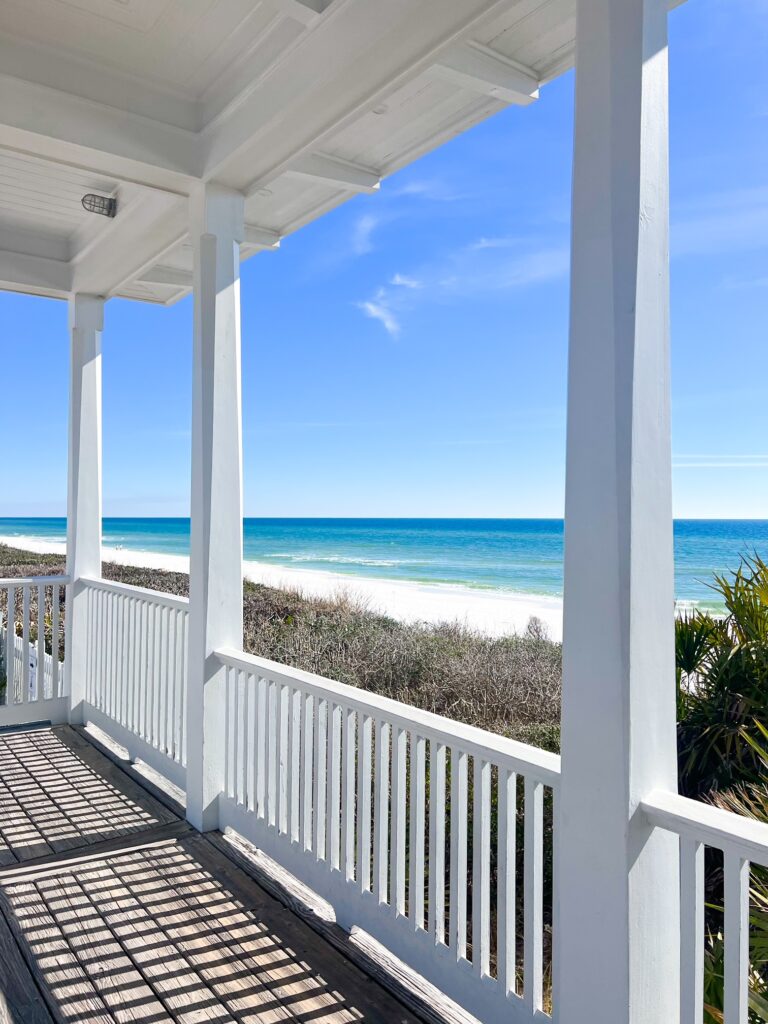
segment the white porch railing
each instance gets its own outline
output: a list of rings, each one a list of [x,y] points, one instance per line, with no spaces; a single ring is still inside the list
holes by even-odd
[[[749,938],[749,899],[750,869],[752,864],[768,868],[768,825],[676,794],[653,791],[641,806],[651,824],[680,836],[681,1024],[702,1024],[704,1005],[704,946],[705,942],[704,901],[704,855],[706,846],[722,851],[724,874],[724,1024],[746,1024],[748,1017],[750,959]]]
[[[0,697],[0,727],[45,720],[61,722],[66,720],[65,678],[62,604],[69,579],[63,576],[0,579],[3,611],[0,621],[0,643],[4,684]],[[33,595],[36,600],[36,613],[32,611]],[[48,642],[50,652],[45,649]]]
[[[342,927],[360,926],[438,988],[483,1019],[531,1021],[544,1017],[544,888],[545,790],[558,791],[559,757],[361,690],[231,650],[216,652],[226,670],[225,781],[220,803],[220,825],[233,827],[329,901]],[[522,878],[517,878],[517,847],[522,837]],[[518,921],[518,885],[523,905],[523,921]],[[522,923],[522,951],[516,944]],[[553,801],[547,799],[548,822]]]
[[[215,653],[224,674],[221,792],[218,801],[219,827],[232,827],[328,901],[343,929],[362,928],[420,975],[481,1019],[526,1022],[548,1019],[549,991],[557,992],[558,902],[544,867],[552,861],[560,772],[559,757],[364,691],[228,648]],[[182,789],[186,779],[187,654],[189,607],[187,599],[98,579],[84,579],[87,650],[84,685],[84,717]],[[750,968],[749,881],[752,864],[768,868],[768,826],[672,793],[653,792],[640,806],[650,824],[680,836],[681,1024],[702,1024],[705,944],[704,853],[707,846],[722,851],[724,863],[725,1024],[744,1024],[747,1018]],[[69,711],[63,660],[63,598],[68,577],[0,580],[6,610],[0,624],[6,686],[0,706],[0,726],[45,720],[66,721]],[[552,905],[552,921],[544,921],[545,907]],[[555,981],[546,973],[554,962]]]
[[[86,621],[87,653],[83,683],[85,700],[84,717],[123,745],[131,757],[141,759],[183,789],[185,785],[186,747],[186,706],[188,599],[101,579],[82,579],[86,595]]]

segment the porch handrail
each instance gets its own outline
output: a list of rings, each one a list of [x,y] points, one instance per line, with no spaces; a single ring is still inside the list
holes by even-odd
[[[679,835],[725,852],[730,852],[761,866],[768,867],[768,824],[745,816],[670,792],[654,791],[641,804],[641,808],[650,823]]]
[[[189,607],[189,598],[165,592],[96,577],[84,576],[79,580],[91,588],[115,594],[122,594],[129,597],[139,597],[154,604],[163,606],[182,611],[187,611]]]
[[[230,648],[221,648],[214,651],[222,664],[240,668],[246,672],[260,674],[282,684],[293,686],[298,684],[323,699],[341,700],[346,705],[363,714],[378,714],[399,728],[410,730],[415,728],[427,738],[440,742],[459,745],[469,755],[485,759],[492,758],[508,770],[532,776],[547,786],[558,786],[560,777],[560,756],[515,740],[349,685],[312,673]]]
[[[0,578],[0,588],[4,589],[10,586],[16,587],[23,586],[42,586],[54,584],[64,586],[71,584],[72,581],[70,576],[65,574],[57,575],[33,576]]]

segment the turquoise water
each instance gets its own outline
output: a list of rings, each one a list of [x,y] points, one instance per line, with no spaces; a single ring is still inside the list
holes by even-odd
[[[331,571],[347,575],[450,584],[550,595],[562,594],[563,520],[397,519],[245,519],[244,524],[244,558],[277,566]],[[675,524],[676,598],[717,608],[716,598],[706,584],[714,574],[737,566],[740,554],[756,551],[768,560],[768,520],[678,520]],[[134,550],[187,555],[189,547],[189,521],[185,519],[130,519],[108,518],[104,520],[104,545]],[[65,541],[66,521],[62,518],[0,518],[0,535],[28,536],[56,542]]]

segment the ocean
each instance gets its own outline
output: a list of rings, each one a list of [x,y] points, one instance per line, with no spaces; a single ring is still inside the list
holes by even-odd
[[[323,570],[349,576],[459,585],[479,589],[557,596],[562,595],[563,520],[552,519],[288,519],[250,518],[244,520],[244,558],[278,567]],[[768,561],[768,520],[676,520],[674,531],[675,541],[676,599],[718,610],[718,599],[709,586],[713,575],[737,567],[741,554],[757,552]],[[157,518],[108,518],[104,520],[104,546],[169,554],[189,554],[189,519]],[[65,539],[65,518],[0,518],[0,536],[25,536],[62,543]]]

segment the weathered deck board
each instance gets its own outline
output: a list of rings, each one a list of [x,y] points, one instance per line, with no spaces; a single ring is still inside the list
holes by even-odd
[[[70,860],[60,855],[53,864],[21,866],[0,871],[0,898],[19,945],[59,1024],[83,1020],[114,1021],[118,1024],[181,1022],[255,1022],[308,1021],[335,1024],[366,1020],[378,1024],[414,1020],[409,1013],[272,898],[196,833],[189,833],[157,843],[144,842],[153,835],[132,837],[132,848]]]
[[[412,1014],[262,888],[219,849],[159,804],[81,737],[66,729],[0,736],[0,829],[13,862],[0,868],[0,1024],[170,1024],[274,1024],[297,1021],[326,1024],[366,1021],[376,1024],[416,1024]]]
[[[0,865],[12,860],[25,861],[56,852],[81,848],[115,837],[145,830],[176,819],[173,814],[141,789],[94,749],[87,750],[87,744],[67,727],[56,730],[44,729],[0,735]]]
[[[30,975],[13,935],[1,914],[0,916],[0,1024],[52,1024],[52,1019],[40,994]]]

